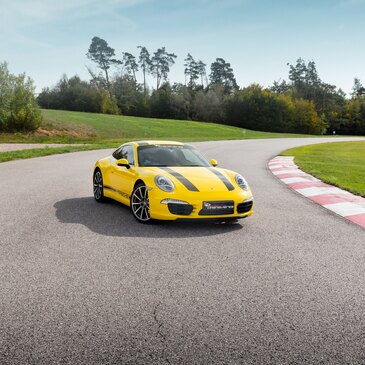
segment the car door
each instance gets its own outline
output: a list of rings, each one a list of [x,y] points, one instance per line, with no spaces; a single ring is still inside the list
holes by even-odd
[[[116,199],[121,201],[121,202],[129,204],[130,199],[136,179],[137,173],[135,167],[134,147],[131,145],[126,145],[121,147],[113,157],[113,161],[111,167],[111,172],[110,177],[111,185],[114,191]],[[119,166],[115,163],[120,159],[124,159],[123,158],[128,160],[129,165],[130,163],[130,168],[123,166]]]

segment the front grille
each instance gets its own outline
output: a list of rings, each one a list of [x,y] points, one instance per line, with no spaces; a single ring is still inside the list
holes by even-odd
[[[168,203],[168,208],[171,214],[180,215],[190,215],[193,210],[193,206],[189,204],[184,204]]]
[[[237,206],[237,213],[246,213],[250,211],[253,205],[253,200],[241,203],[240,202]]]
[[[203,207],[200,211],[199,214],[200,216],[219,215],[224,215],[233,214],[234,212],[234,202],[232,201],[210,201],[206,202],[203,202]]]

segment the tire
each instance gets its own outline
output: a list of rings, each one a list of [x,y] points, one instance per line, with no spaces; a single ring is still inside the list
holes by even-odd
[[[147,187],[143,183],[139,183],[141,184],[136,185],[132,193],[130,201],[130,205],[132,213],[135,219],[140,223],[147,224],[153,221],[150,216],[148,193]]]
[[[95,200],[100,203],[105,201],[104,192],[103,179],[101,171],[99,168],[95,169],[93,177],[93,192]]]

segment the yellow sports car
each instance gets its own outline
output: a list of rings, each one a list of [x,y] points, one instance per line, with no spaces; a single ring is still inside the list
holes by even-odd
[[[96,162],[93,175],[93,190],[96,201],[101,202],[106,198],[112,198],[130,207],[135,218],[142,223],[146,223],[156,220],[182,220],[213,219],[223,221],[234,220],[252,215],[253,199],[251,191],[245,179],[239,174],[232,171],[218,168],[216,160],[207,161],[196,149],[189,145],[177,142],[161,141],[139,141],[123,144],[113,154]]]

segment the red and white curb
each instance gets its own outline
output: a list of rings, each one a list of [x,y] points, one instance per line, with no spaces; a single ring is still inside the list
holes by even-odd
[[[329,185],[310,175],[304,172],[297,167],[294,162],[294,157],[288,156],[278,156],[269,161],[268,166],[272,173],[279,179],[289,187],[309,199],[354,223],[359,225],[365,228],[365,198],[359,197],[339,188]]]

